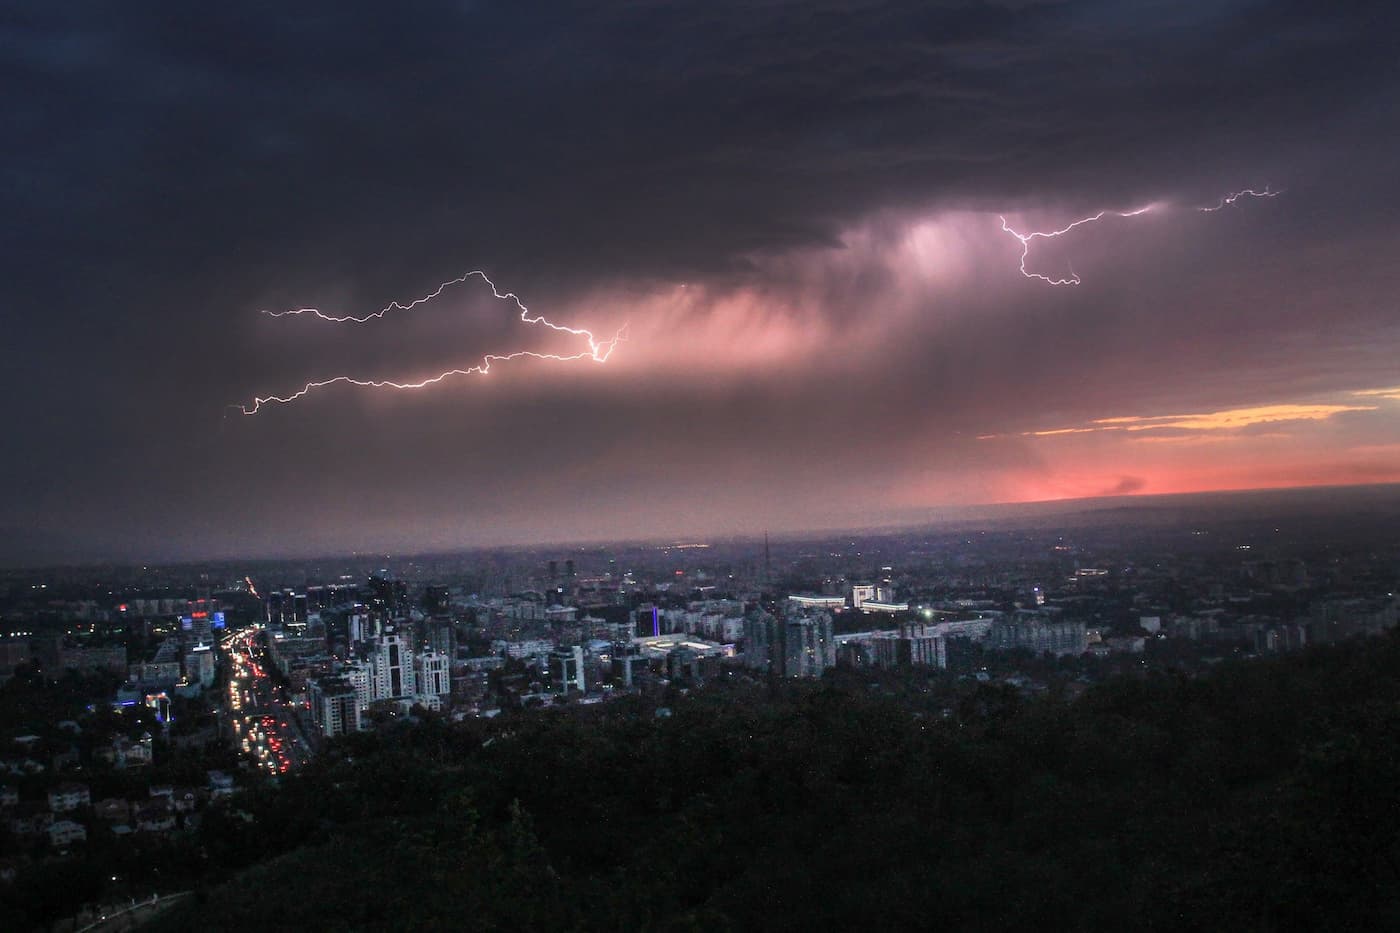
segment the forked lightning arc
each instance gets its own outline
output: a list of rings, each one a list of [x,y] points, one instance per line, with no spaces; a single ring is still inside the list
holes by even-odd
[[[1031,242],[1037,238],[1048,239],[1059,237],[1081,226],[1099,221],[1106,217],[1132,218],[1157,209],[1163,205],[1155,203],[1127,211],[1102,210],[1093,215],[1082,218],[1056,230],[1021,233],[1011,227],[1004,216],[999,216],[1002,230],[1017,239],[1022,246],[1018,271],[1025,277],[1043,281],[1053,286],[1080,285],[1082,280],[1071,268],[1068,277],[1059,277],[1031,271],[1026,268]],[[1272,198],[1281,193],[1266,186],[1261,190],[1245,189],[1231,193],[1221,198],[1216,204],[1196,208],[1202,212],[1214,212],[1233,204],[1243,197]]]
[[[1246,196],[1257,198],[1272,198],[1278,196],[1281,192],[1272,190],[1266,185],[1263,190],[1245,189],[1230,194],[1221,198],[1217,204],[1210,206],[1202,206],[1197,209],[1202,212],[1214,212],[1234,203],[1239,199]]]
[[[586,339],[587,348],[571,355],[522,350],[501,354],[485,354],[477,365],[450,369],[417,381],[364,379],[343,374],[305,383],[301,388],[287,395],[256,396],[251,405],[232,405],[246,415],[253,415],[269,404],[286,404],[299,400],[315,390],[337,384],[402,390],[423,389],[455,376],[486,375],[494,364],[525,358],[563,362],[589,359],[599,364],[607,362],[618,343],[626,339],[626,324],[607,339],[601,341],[591,330],[554,323],[541,315],[533,314],[514,292],[501,292],[483,270],[473,270],[444,282],[431,292],[404,304],[396,300],[377,311],[360,316],[328,314],[314,307],[262,312],[276,318],[309,314],[327,322],[343,324],[364,324],[397,311],[408,311],[438,298],[449,288],[478,277],[489,286],[495,299],[512,301],[519,310],[521,322]],[[1022,276],[1056,286],[1080,285],[1081,279],[1071,266],[1068,276],[1059,277],[1029,270],[1027,264],[1032,240],[1062,237],[1081,226],[1097,222],[1107,217],[1133,218],[1165,206],[1156,203],[1126,211],[1103,210],[1054,230],[1022,233],[1012,228],[1004,216],[1000,216],[1001,228],[1021,243],[1019,270]],[[1225,195],[1216,204],[1197,207],[1202,212],[1216,212],[1244,198],[1272,198],[1281,193],[1266,187],[1261,190],[1245,189]]]
[[[494,364],[523,358],[567,362],[589,359],[600,364],[606,362],[619,342],[626,339],[627,325],[620,328],[608,340],[600,340],[589,330],[555,323],[538,314],[533,314],[514,292],[502,292],[482,270],[473,270],[441,284],[430,293],[404,304],[396,300],[377,311],[361,316],[328,314],[316,308],[299,308],[280,311],[262,311],[270,317],[281,317],[308,314],[332,323],[363,324],[396,311],[407,311],[438,298],[450,287],[464,283],[473,278],[479,278],[487,284],[496,299],[512,301],[519,310],[521,321],[586,339],[588,349],[572,354],[557,354],[523,350],[502,354],[487,354],[474,366],[450,369],[418,381],[404,381],[364,379],[341,375],[310,382],[289,395],[256,396],[251,405],[235,405],[246,415],[256,414],[264,405],[290,403],[305,396],[314,390],[337,384],[344,384],[367,388],[419,389],[434,385],[454,376],[486,375]]]
[[[1083,218],[1057,230],[1024,234],[1018,232],[1009,226],[1004,216],[999,217],[1002,229],[1020,241],[1022,247],[1019,269],[1023,276],[1044,281],[1052,285],[1080,285],[1081,278],[1071,270],[1068,278],[1056,278],[1045,274],[1028,271],[1026,266],[1031,240],[1038,238],[1055,238],[1067,233],[1080,226],[1098,221],[1107,216],[1115,216],[1125,218],[1137,216],[1152,210],[1155,205],[1148,205],[1131,211],[1119,212],[1104,210],[1088,217]]]

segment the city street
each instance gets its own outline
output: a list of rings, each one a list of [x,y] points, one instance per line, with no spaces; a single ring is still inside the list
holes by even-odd
[[[263,652],[257,641],[258,628],[249,628],[231,634],[223,640],[231,667],[229,683],[224,700],[233,730],[233,740],[237,748],[253,757],[259,766],[274,775],[284,774],[301,766],[310,759],[312,752],[297,723],[293,711],[268,672]]]

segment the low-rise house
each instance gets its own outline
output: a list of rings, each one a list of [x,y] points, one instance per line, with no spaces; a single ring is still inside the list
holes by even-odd
[[[153,754],[153,739],[150,733],[144,733],[138,740],[132,740],[124,736],[113,736],[111,743],[94,749],[94,758],[109,763],[116,769],[128,769],[144,767],[152,762]]]
[[[29,836],[45,834],[54,821],[54,816],[52,812],[39,809],[34,805],[18,808],[16,813],[10,820],[9,824],[11,832],[17,836]]]
[[[69,812],[90,804],[90,792],[87,785],[70,782],[64,782],[48,792],[48,798],[50,809],[57,813]]]
[[[12,807],[17,805],[19,800],[17,788],[9,785],[0,785],[0,807]]]
[[[211,770],[207,772],[211,797],[217,798],[233,794],[235,789],[234,778],[223,771]]]
[[[137,811],[135,821],[137,831],[155,833],[174,831],[176,825],[175,815],[167,799],[161,799],[142,806]]]
[[[131,807],[127,800],[120,798],[109,798],[98,801],[94,806],[95,814],[99,820],[109,823],[125,823],[130,819]]]
[[[189,813],[195,810],[200,802],[199,794],[194,788],[186,787],[175,787],[170,797],[174,810],[178,813]]]
[[[56,848],[63,848],[78,842],[85,842],[87,838],[86,828],[82,824],[69,820],[57,820],[48,827],[48,832],[51,844]]]
[[[121,768],[134,768],[141,767],[151,764],[153,757],[153,736],[148,732],[143,734],[136,741],[120,737],[115,744]]]
[[[18,776],[32,775],[44,772],[46,768],[44,764],[32,758],[25,757],[23,758],[13,758],[0,761],[0,769],[11,774]]]

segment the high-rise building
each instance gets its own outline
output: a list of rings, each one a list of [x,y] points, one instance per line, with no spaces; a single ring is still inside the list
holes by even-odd
[[[634,634],[638,637],[660,636],[661,632],[659,608],[654,605],[648,604],[637,608],[633,613],[634,627]]]
[[[355,688],[345,676],[333,675],[309,680],[308,685],[309,706],[313,723],[320,735],[327,738],[349,734],[360,729],[360,711]]]
[[[441,697],[451,695],[451,679],[449,659],[446,655],[436,652],[426,652],[415,656],[413,660],[416,682],[415,693]]]
[[[832,615],[822,612],[810,616],[789,618],[784,622],[783,669],[784,676],[817,678],[822,676],[823,672],[835,666],[835,644]]]
[[[910,647],[910,664],[918,666],[924,666],[942,669],[947,669],[947,644],[946,639],[936,636],[916,636],[908,639]]]
[[[457,644],[456,630],[455,625],[451,618],[431,618],[426,625],[426,643],[431,650],[446,656],[450,659],[455,657]]]
[[[347,636],[350,646],[362,642],[367,642],[377,637],[380,633],[378,622],[378,616],[369,612],[368,608],[362,605],[355,605],[347,617]]]
[[[758,671],[772,670],[781,674],[782,654],[782,626],[775,617],[765,612],[755,611],[746,616],[744,622],[744,637],[745,643],[744,660],[745,666]]]
[[[394,614],[404,611],[408,605],[408,593],[407,582],[400,580],[392,580],[379,576],[371,576],[368,582],[371,604]]]
[[[1036,654],[1049,653],[1058,656],[1083,654],[1088,648],[1086,625],[1082,622],[1049,622],[1036,619],[998,621],[991,626],[987,640],[987,647],[998,650],[1027,649]]]
[[[414,695],[415,690],[412,652],[403,636],[396,633],[390,633],[379,637],[372,657],[374,673],[374,687],[373,696],[374,700],[399,698]]]
[[[634,644],[628,643],[614,645],[611,652],[614,676],[621,672],[624,687],[630,688],[637,684],[641,677],[649,668],[649,658]]]
[[[575,688],[580,692],[586,692],[586,682],[584,670],[584,656],[582,646],[575,646],[571,648],[553,652],[549,656],[550,679],[563,693]]]
[[[215,677],[215,655],[210,644],[197,644],[185,655],[185,677],[188,682],[198,684],[202,689],[206,689],[213,685]]]
[[[343,675],[355,690],[357,699],[357,706],[361,712],[366,711],[374,698],[374,669],[371,663],[363,661],[357,661],[346,664],[342,671]]]
[[[876,666],[889,669],[907,666],[923,666],[943,669],[947,667],[947,640],[939,636],[921,634],[918,626],[905,626],[900,633],[883,633],[870,640],[871,660]]]
[[[266,621],[269,626],[275,629],[280,629],[284,623],[284,611],[286,607],[286,598],[282,592],[272,592],[268,594],[266,605]]]

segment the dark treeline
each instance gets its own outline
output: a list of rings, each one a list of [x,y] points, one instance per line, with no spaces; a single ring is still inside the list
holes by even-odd
[[[969,686],[950,701],[915,690],[871,690],[866,677],[760,690],[707,690],[682,699],[667,718],[625,700],[602,709],[538,713],[495,724],[427,722],[349,739],[296,779],[239,801],[243,812],[210,811],[197,842],[203,875],[197,898],[157,921],[156,929],[352,928],[357,929],[1124,929],[1339,929],[1400,928],[1400,637],[1390,636],[1275,660],[1228,664],[1201,679],[1162,675],[1116,679],[1072,701],[1051,696],[1028,701],[1006,687]]]

